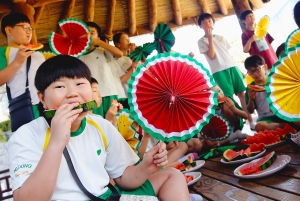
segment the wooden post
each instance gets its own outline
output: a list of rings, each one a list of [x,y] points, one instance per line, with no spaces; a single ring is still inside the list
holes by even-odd
[[[245,26],[241,23],[240,18],[241,13],[242,13],[246,10],[251,10],[250,4],[249,4],[248,0],[231,0],[237,17],[239,21],[241,29],[244,30],[245,30]]]
[[[134,35],[136,32],[136,16],[135,9],[136,11],[135,4],[135,0],[128,0],[128,5],[129,21],[129,33],[130,35]]]
[[[211,12],[210,8],[209,8],[206,0],[198,0],[198,4],[199,3],[202,10],[202,13],[211,13]]]
[[[175,21],[175,23],[178,25],[182,25],[182,17],[180,4],[179,0],[172,0],[172,5]]]
[[[34,19],[34,23],[36,26],[41,16],[44,9],[44,5],[40,7],[37,7],[35,10]]]
[[[157,0],[148,0],[149,4],[149,28],[152,33],[155,29],[157,25]]]
[[[225,0],[216,0],[217,3],[220,10],[221,14],[226,15],[228,15],[228,10],[224,1]]]
[[[25,2],[26,2],[34,7],[39,7],[46,4],[58,2],[65,1],[70,1],[68,0],[27,0],[27,1],[25,0]],[[17,1],[19,0],[14,0]]]
[[[113,37],[113,33],[112,30],[113,32],[114,19],[116,3],[116,0],[110,0],[109,3],[110,1],[108,8],[108,15],[106,23],[106,30],[105,35],[111,42]],[[99,32],[98,34],[100,34]]]
[[[4,13],[12,11],[11,10],[11,2],[6,2],[4,3],[0,3],[0,13]]]
[[[86,7],[85,20],[88,21],[94,21],[94,12],[95,4],[95,0],[87,0]]]
[[[31,5],[28,4],[23,2],[18,2],[20,3],[14,3],[12,7],[12,11],[22,13],[28,17],[31,23],[32,28],[35,28],[34,14],[35,10],[34,9]],[[30,42],[33,44],[37,44],[37,38],[35,29],[32,33],[32,37]]]

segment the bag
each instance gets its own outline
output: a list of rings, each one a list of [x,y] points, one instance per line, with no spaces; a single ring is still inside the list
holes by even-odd
[[[9,106],[8,106],[10,114],[11,124],[11,128],[13,132],[23,125],[30,122],[30,121],[34,120],[34,114],[33,114],[31,98],[29,89],[28,88],[28,74],[31,62],[31,56],[27,58],[26,69],[26,92],[21,95],[17,97],[12,99],[9,87],[6,84],[7,93],[9,101]]]
[[[72,162],[68,151],[66,147],[65,146],[63,153],[64,157],[65,157],[67,164],[73,177],[75,181],[79,187],[85,194],[88,197],[93,201],[119,201],[120,197],[120,196],[117,191],[113,186],[113,185],[109,183],[108,186],[111,191],[112,191],[113,195],[106,199],[107,200],[100,199],[102,198],[97,197],[91,193],[84,187],[79,178],[75,170]]]

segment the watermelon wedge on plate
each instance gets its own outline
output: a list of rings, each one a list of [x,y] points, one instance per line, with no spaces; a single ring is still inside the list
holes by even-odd
[[[61,35],[54,32],[50,32],[49,41],[50,47],[53,52],[58,55],[61,54],[67,54],[76,57],[78,57],[84,54],[89,48],[92,40],[88,33],[90,31],[88,27],[83,21],[73,18],[68,18],[63,20],[62,20],[58,23],[61,28],[65,34],[66,36]]]

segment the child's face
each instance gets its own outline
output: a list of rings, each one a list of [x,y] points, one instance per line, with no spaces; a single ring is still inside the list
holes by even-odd
[[[242,21],[246,26],[250,26],[254,24],[255,24],[255,17],[253,13],[249,13],[246,17],[244,21],[243,19]]]
[[[61,77],[47,87],[43,95],[39,92],[38,91],[38,95],[45,109],[56,109],[62,105],[63,104],[69,104],[77,102],[80,104],[87,102],[92,100],[92,91],[90,83],[87,79],[83,78],[76,78],[72,79],[64,77]],[[81,113],[78,117],[73,123],[79,121],[84,117],[86,113]]]
[[[265,78],[265,70],[267,69],[267,65],[266,64],[256,67],[251,67],[247,70],[247,74],[251,76],[254,80],[257,84],[258,83],[262,82]]]
[[[30,24],[25,22],[22,22],[17,24],[12,27],[6,27],[6,31],[7,35],[10,39],[12,41],[16,44],[19,45],[27,45],[30,41],[32,37],[32,31],[33,31]]]
[[[99,91],[98,84],[96,83],[92,83],[91,88],[92,86],[92,99],[96,101],[98,107],[100,107],[101,103],[102,103],[102,99],[101,95]]]
[[[88,27],[90,30],[90,34],[93,39],[97,39],[99,36],[96,28],[88,26],[90,27]]]
[[[130,40],[128,35],[123,33],[120,38],[120,42],[118,44],[117,42],[117,47],[121,50],[128,50],[130,47]]]
[[[207,19],[203,19],[205,20],[201,21],[201,25],[200,26],[203,30],[212,29],[214,25],[214,23],[212,19],[213,18],[209,18]]]

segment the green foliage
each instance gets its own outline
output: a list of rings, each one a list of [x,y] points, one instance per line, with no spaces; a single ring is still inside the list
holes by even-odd
[[[12,130],[11,129],[11,121],[9,120],[5,120],[7,121],[0,122],[0,129],[4,132]]]

